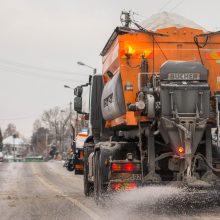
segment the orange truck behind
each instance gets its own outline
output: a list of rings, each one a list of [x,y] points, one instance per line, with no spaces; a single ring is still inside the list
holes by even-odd
[[[75,174],[83,174],[84,166],[83,167],[84,150],[83,148],[85,140],[87,139],[88,135],[87,131],[82,131],[78,133],[76,137],[75,144],[75,157],[74,161],[75,167]]]

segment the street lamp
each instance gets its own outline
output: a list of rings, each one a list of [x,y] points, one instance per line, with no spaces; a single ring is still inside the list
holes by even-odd
[[[85,66],[93,70],[93,75],[95,75],[97,71],[97,69],[90,66],[80,61],[78,61],[77,64],[83,66]]]
[[[74,90],[75,89],[67,85],[64,85],[64,88],[66,88]]]
[[[93,70],[93,75],[95,75],[97,71],[97,69],[86,64],[80,61],[78,61],[77,64],[83,66],[85,66]],[[92,77],[90,74],[89,79],[89,84],[90,88],[89,95],[89,111],[91,108],[91,85]]]

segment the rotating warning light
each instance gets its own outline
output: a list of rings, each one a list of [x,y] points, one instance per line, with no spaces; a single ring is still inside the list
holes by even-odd
[[[142,56],[147,57],[145,58],[150,58],[150,57],[152,54],[152,50],[149,49],[145,49],[142,54]]]
[[[137,51],[135,49],[130,46],[129,45],[126,49],[126,53],[131,55],[135,53]]]
[[[177,147],[177,153],[180,155],[184,154],[184,150],[185,151],[183,147],[182,146],[178,146],[180,147]]]

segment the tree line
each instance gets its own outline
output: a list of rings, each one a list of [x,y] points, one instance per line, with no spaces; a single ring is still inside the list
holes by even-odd
[[[35,155],[47,155],[51,150],[56,151],[61,153],[67,150],[71,143],[74,136],[74,127],[72,126],[74,118],[74,114],[67,108],[63,110],[59,107],[55,107],[48,110],[44,111],[39,119],[36,119],[33,125],[33,133],[31,138],[31,142],[32,150]]]
[[[54,154],[55,153],[60,152],[58,153],[66,152],[70,146],[75,137],[76,125],[79,131],[83,127],[88,127],[88,121],[83,118],[83,115],[80,115],[77,119],[75,112],[71,112],[70,108],[62,109],[59,107],[54,107],[44,111],[39,118],[34,121],[33,126],[32,134],[30,142],[31,143],[30,152],[34,155],[40,155],[47,156],[52,150]],[[21,134],[17,131],[16,127],[13,123],[9,123],[3,134],[0,128],[0,150],[2,150],[2,142],[4,138],[15,135],[20,138]],[[24,137],[21,138],[24,139]]]

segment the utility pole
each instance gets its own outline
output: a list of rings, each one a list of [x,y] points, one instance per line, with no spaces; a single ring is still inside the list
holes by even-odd
[[[60,121],[59,126],[59,137],[60,141],[59,139],[60,143],[60,147],[61,155],[63,155],[63,149],[62,136],[62,125],[63,127],[62,121]]]
[[[15,163],[15,144],[16,134],[14,134],[13,137],[13,159]]]
[[[72,141],[74,139],[73,135],[75,134],[72,135],[72,131],[71,133],[72,127],[72,122],[71,124],[72,116],[72,102],[70,102],[70,110],[69,119],[70,133],[70,137]]]
[[[69,115],[70,126],[71,128],[71,124],[72,114],[72,102],[70,102],[70,117]]]
[[[79,121],[78,118],[78,112],[76,112],[76,117],[75,130],[75,138],[77,136],[78,132]]]
[[[63,123],[62,128],[62,151],[65,152],[66,152],[65,146],[64,137],[65,132],[64,131],[65,123]]]
[[[49,154],[48,149],[48,134],[46,129],[46,133],[45,136],[46,134],[45,138],[46,152],[47,156],[46,154],[47,158]]]

